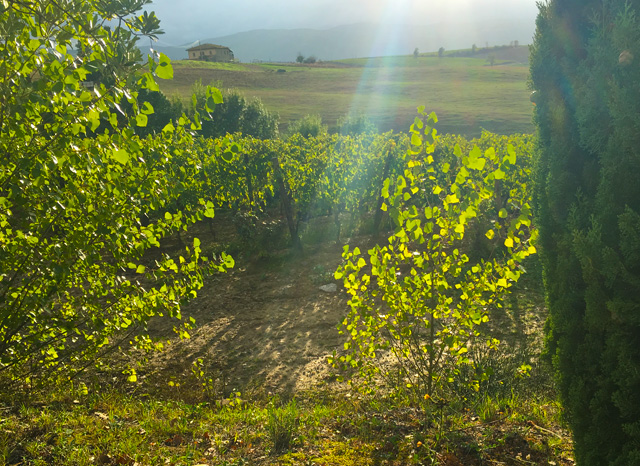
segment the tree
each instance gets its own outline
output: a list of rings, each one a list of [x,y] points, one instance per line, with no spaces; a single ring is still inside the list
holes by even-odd
[[[495,53],[492,53],[488,55],[487,60],[490,64],[490,66],[494,66],[494,65],[496,61],[496,57]]]
[[[300,53],[299,52],[296,58],[296,62],[299,63],[303,63],[305,59],[304,55],[303,55]]]
[[[167,79],[173,75],[169,58],[159,53],[143,66],[136,43],[139,37],[153,38],[161,32],[154,13],[136,14],[148,1],[89,2],[81,0],[45,1],[32,2],[4,2],[0,8],[0,180],[0,374],[4,379],[32,383],[59,375],[67,379],[112,350],[126,344],[147,349],[157,346],[143,332],[152,316],[163,315],[176,319],[176,330],[184,337],[188,328],[181,324],[181,303],[198,292],[204,275],[232,265],[232,259],[224,255],[223,264],[200,257],[200,243],[196,238],[180,256],[144,253],[160,244],[163,238],[205,215],[213,216],[213,203],[203,200],[178,211],[170,206],[187,190],[198,190],[200,166],[190,152],[193,145],[192,128],[198,128],[198,119],[192,123],[185,118],[167,124],[154,138],[141,139],[134,134],[137,127],[145,127],[154,111],[148,97],[138,94],[139,87],[158,92],[156,78]],[[221,100],[211,88],[207,97],[211,107]],[[76,58],[70,53],[72,46],[81,51]],[[93,90],[85,87],[91,74]],[[157,218],[149,224],[142,218]],[[136,380],[132,369],[129,379]]]
[[[438,50],[438,57],[441,58],[444,56],[444,55],[445,50],[444,47],[440,47]]]
[[[314,64],[317,60],[315,56],[309,56],[305,58],[304,61],[305,64]]]
[[[535,120],[538,128],[540,149],[536,193],[547,298],[550,314],[547,326],[547,352],[555,367],[560,395],[573,433],[577,464],[583,466],[640,464],[640,241],[640,137],[637,128],[640,123],[640,87],[637,77],[640,67],[637,60],[626,58],[640,52],[639,3],[615,0],[609,2],[565,0],[556,0],[541,5],[531,57],[531,82],[536,94]]]
[[[416,47],[413,52],[413,57],[417,59],[419,56],[419,49]]]
[[[226,91],[222,96],[222,102],[216,105],[211,112],[207,112],[206,106],[207,98],[207,87],[202,85],[201,81],[197,81],[192,88],[193,94],[192,105],[190,110],[191,114],[202,114],[209,113],[209,118],[201,122],[200,134],[205,137],[219,138],[229,134],[240,132],[245,135],[263,139],[276,138],[278,131],[278,115],[270,113],[258,98],[255,98],[249,103],[242,94],[235,90]]]
[[[513,43],[513,45],[516,49],[519,45],[519,41],[518,40],[514,40]]]
[[[475,43],[472,46],[471,51],[472,49],[472,54],[474,54],[474,56],[477,52],[477,48],[478,49]]]

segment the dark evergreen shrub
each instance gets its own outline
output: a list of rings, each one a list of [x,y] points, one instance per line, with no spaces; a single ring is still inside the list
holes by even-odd
[[[531,58],[531,84],[537,92],[535,117],[539,138],[536,198],[547,299],[550,311],[547,339],[547,353],[554,363],[560,392],[575,439],[576,460],[580,466],[640,465],[640,78],[640,1],[553,0],[541,6]]]

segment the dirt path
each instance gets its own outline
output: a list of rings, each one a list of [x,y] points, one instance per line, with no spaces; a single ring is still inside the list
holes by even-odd
[[[345,338],[338,334],[337,326],[347,312],[346,294],[342,291],[331,293],[320,290],[321,285],[335,282],[331,275],[341,260],[341,247],[325,244],[312,249],[308,247],[303,258],[291,257],[288,251],[273,253],[270,258],[243,266],[237,266],[232,272],[207,279],[197,298],[185,307],[182,315],[195,317],[197,325],[189,340],[177,341],[168,349],[154,357],[153,364],[168,376],[187,377],[193,361],[202,357],[207,372],[224,378],[227,389],[258,385],[275,392],[286,392],[309,388],[330,377],[330,369],[325,360],[333,350],[341,347]]]

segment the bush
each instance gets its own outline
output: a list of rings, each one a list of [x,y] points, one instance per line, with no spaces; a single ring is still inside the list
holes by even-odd
[[[338,133],[342,135],[354,135],[375,132],[378,130],[375,126],[364,113],[359,113],[357,114],[349,114],[340,118],[337,123]]]
[[[478,371],[469,381],[470,387],[478,389],[484,375],[479,362],[469,357],[469,349],[487,345],[487,351],[494,351],[498,340],[483,337],[478,329],[488,320],[487,308],[498,304],[522,275],[518,264],[535,251],[536,230],[531,226],[530,192],[523,183],[517,184],[503,200],[497,181],[514,179],[520,172],[514,147],[509,146],[503,156],[492,147],[483,152],[476,145],[467,155],[456,145],[454,163],[433,156],[435,133],[431,125],[438,120],[431,114],[425,124],[411,126],[411,146],[405,159],[407,169],[394,180],[387,178],[382,188],[383,210],[388,212],[396,227],[395,231],[382,246],[377,245],[364,254],[357,248],[344,247],[344,262],[335,273],[335,279],[342,279],[350,298],[350,310],[340,327],[348,337],[343,355],[333,355],[332,362],[343,369],[356,370],[368,390],[378,389],[382,380],[397,394],[425,407],[442,395],[446,384],[455,381],[465,366],[474,366]],[[486,259],[471,260],[465,234],[481,213],[492,220],[483,235],[492,242],[493,253]],[[391,368],[385,363],[388,358],[395,364]]]
[[[322,118],[318,115],[308,115],[290,124],[287,133],[290,137],[296,134],[300,134],[305,138],[313,138],[327,134],[328,131],[328,127],[322,123]]]

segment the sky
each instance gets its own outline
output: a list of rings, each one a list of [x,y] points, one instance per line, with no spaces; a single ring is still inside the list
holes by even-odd
[[[200,31],[207,30],[206,37],[218,37],[255,29],[289,29],[302,28],[325,29],[337,26],[364,22],[425,25],[443,22],[468,23],[487,18],[506,19],[529,19],[533,22],[537,13],[536,0],[277,0],[155,0],[145,9],[156,12],[165,34],[159,38],[164,45],[182,45],[202,38]]]

